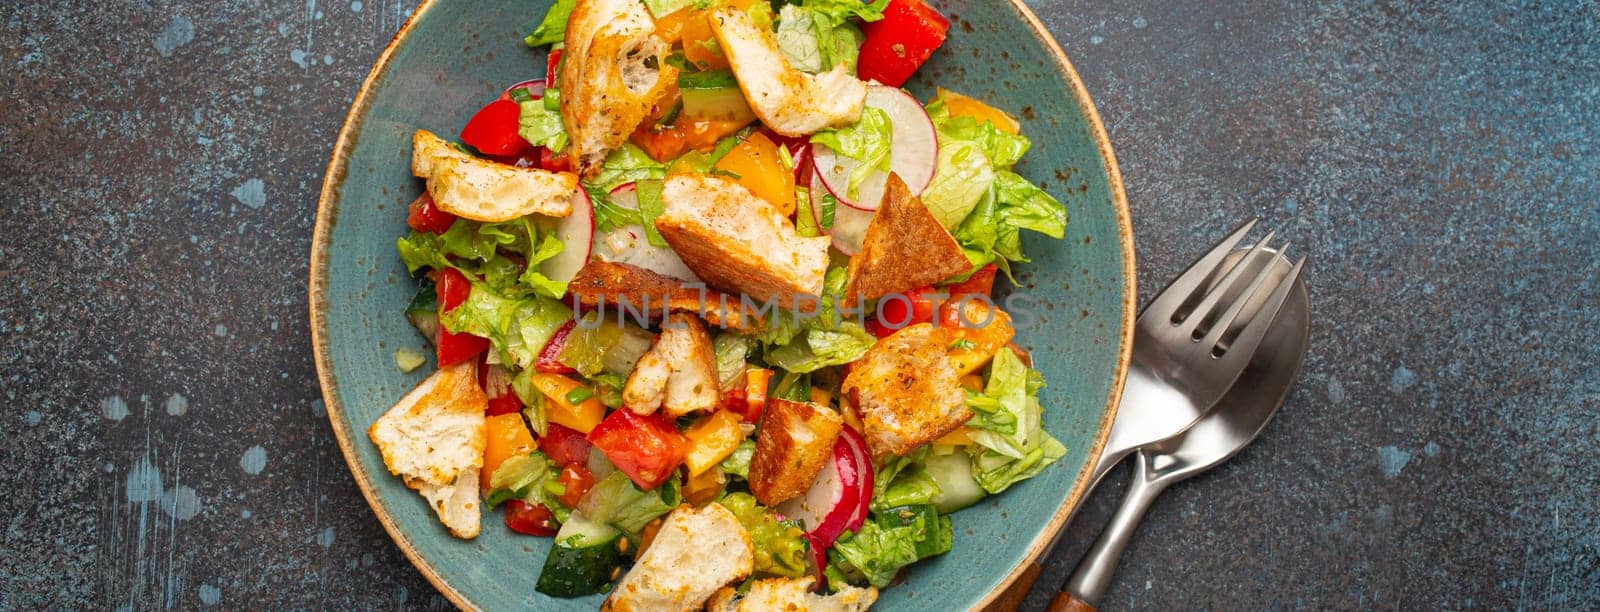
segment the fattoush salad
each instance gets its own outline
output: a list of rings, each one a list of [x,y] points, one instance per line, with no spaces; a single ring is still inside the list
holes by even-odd
[[[951,551],[960,510],[1040,473],[1066,451],[1041,425],[1041,376],[1012,338],[1024,313],[991,299],[994,282],[1024,261],[1020,231],[1062,237],[1067,220],[1062,203],[1011,169],[1031,146],[1012,114],[943,88],[926,104],[899,88],[951,35],[948,18],[917,0],[558,0],[525,43],[548,52],[545,78],[515,84],[470,117],[456,142],[419,129],[410,164],[426,189],[411,205],[398,255],[421,285],[405,314],[432,344],[437,368],[368,430],[388,469],[424,497],[453,536],[477,538],[484,511],[500,513],[506,526],[489,537],[553,537],[533,589],[557,598],[607,593],[604,609],[866,609],[909,565]],[[425,355],[400,351],[395,362],[408,371],[425,365]]]

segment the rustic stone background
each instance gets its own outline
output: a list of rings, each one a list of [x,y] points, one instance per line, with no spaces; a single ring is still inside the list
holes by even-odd
[[[1595,2],[1225,2],[1040,0],[1032,3],[1086,78],[1116,146],[1132,202],[1144,297],[1238,220],[1258,215],[1312,255],[1313,345],[1298,391],[1261,440],[1223,468],[1168,492],[1128,551],[1107,608],[1591,608],[1600,606],[1600,374],[1600,147],[1600,9]],[[409,2],[72,2],[49,0],[0,5],[0,56],[5,105],[0,117],[0,392],[2,396],[0,608],[444,607],[379,528],[348,475],[321,408],[309,349],[305,283],[309,238],[321,176],[344,111],[377,54],[412,8]],[[1117,479],[1093,498],[1029,603],[1040,608],[1120,496]]]

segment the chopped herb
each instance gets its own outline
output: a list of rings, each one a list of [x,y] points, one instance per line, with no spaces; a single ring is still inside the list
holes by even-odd
[[[683,104],[680,98],[674,105],[660,120],[656,122],[656,125],[662,127],[672,126],[676,121],[683,109]]]
[[[512,101],[519,103],[529,101],[533,99],[528,90],[522,87],[518,87],[509,91],[509,96]]]
[[[593,397],[594,393],[588,386],[574,388],[565,395],[566,402],[574,405],[579,404]]]
[[[713,168],[708,171],[708,174],[729,177],[735,180],[741,180],[742,176],[734,172],[718,168]]]
[[[830,193],[824,193],[822,197],[821,227],[825,229],[831,229],[835,219],[835,213],[838,202],[837,198]]]
[[[961,350],[966,351],[975,349],[976,345],[970,339],[962,338],[952,343],[949,347],[950,350]]]
[[[791,154],[786,146],[781,145],[777,147],[779,157],[782,162],[785,169],[792,170],[795,168],[795,163]]]

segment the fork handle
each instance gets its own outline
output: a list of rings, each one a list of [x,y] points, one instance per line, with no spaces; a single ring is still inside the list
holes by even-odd
[[[1064,591],[1057,593],[1050,603],[1047,609],[1048,612],[1096,612],[1097,608],[1093,605],[1086,602]]]
[[[1148,458],[1145,453],[1136,453],[1135,467],[1128,490],[1123,501],[1106,528],[1091,547],[1063,587],[1056,599],[1068,598],[1067,605],[1077,601],[1093,609],[1105,594],[1121,556],[1147,510],[1160,492],[1166,488],[1168,481],[1152,479]]]

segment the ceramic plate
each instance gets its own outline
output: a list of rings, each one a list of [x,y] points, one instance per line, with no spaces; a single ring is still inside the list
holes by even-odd
[[[544,56],[519,42],[545,13],[550,0],[425,0],[387,48],[358,93],[338,140],[324,182],[311,256],[310,300],[314,349],[328,416],[353,474],[379,520],[418,570],[456,605],[481,608],[596,609],[602,596],[568,600],[550,599],[532,589],[550,541],[508,532],[497,513],[485,516],[483,533],[472,542],[447,535],[423,500],[388,473],[364,430],[433,367],[405,374],[396,369],[393,353],[402,346],[430,352],[401,312],[416,288],[395,253],[395,240],[405,234],[405,208],[423,187],[409,172],[410,134],[420,127],[444,135],[456,134],[473,112],[510,83],[544,75]],[[1066,240],[1056,241],[1026,232],[1022,243],[1034,262],[1020,267],[1019,282],[1033,300],[1036,323],[1017,335],[1049,382],[1043,393],[1045,427],[1067,446],[1067,455],[1040,475],[954,515],[955,543],[951,553],[913,566],[902,583],[884,591],[877,607],[884,610],[946,609],[986,605],[1037,556],[1080,497],[1087,464],[1104,442],[1127,366],[1134,315],[1133,248],[1125,196],[1106,135],[1081,81],[1049,34],[1020,1],[958,0],[934,2],[954,23],[949,41],[907,87],[921,99],[930,99],[935,85],[972,95],[1017,115],[1034,146],[1017,170],[1066,203],[1070,217]]]

